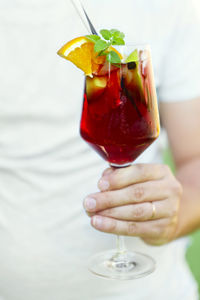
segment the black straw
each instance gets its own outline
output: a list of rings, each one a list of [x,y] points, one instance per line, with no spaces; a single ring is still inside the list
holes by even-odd
[[[88,22],[90,29],[92,33],[92,34],[97,35],[98,35],[98,34],[90,20],[82,4],[81,5],[83,10]]]

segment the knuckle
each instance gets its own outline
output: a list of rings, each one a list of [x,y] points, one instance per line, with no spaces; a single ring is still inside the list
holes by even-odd
[[[132,212],[133,219],[134,218],[139,219],[143,219],[145,215],[145,210],[143,206],[141,205],[133,205]]]
[[[130,236],[134,235],[136,233],[137,225],[135,222],[129,222],[128,225],[127,230],[127,234]]]
[[[144,188],[143,186],[138,184],[139,185],[134,186],[132,192],[132,194],[134,198],[134,200],[138,201],[142,201],[144,198],[144,193],[145,195]]]
[[[174,189],[177,195],[180,195],[178,196],[182,195],[183,191],[182,185],[181,185],[179,181],[176,180],[176,185],[175,183]]]
[[[171,187],[171,191],[173,195],[181,196],[183,191],[182,190],[182,186],[179,181],[174,178],[173,179],[169,184]]]

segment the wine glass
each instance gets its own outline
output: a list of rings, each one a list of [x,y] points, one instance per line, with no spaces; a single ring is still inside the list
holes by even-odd
[[[98,69],[92,77],[85,77],[85,85],[83,105],[80,127],[80,133],[82,138],[104,159],[108,162],[111,167],[116,168],[127,167],[158,137],[160,129],[156,93],[154,81],[150,49],[148,45],[129,45],[117,47],[123,58],[122,64],[114,65],[107,62],[102,65],[99,65]],[[142,277],[152,272],[155,268],[155,261],[150,257],[144,254],[135,252],[131,252],[126,249],[124,244],[123,237],[117,235],[117,249],[104,252],[96,255],[90,259],[89,265],[89,269],[95,274],[103,277],[115,279],[132,279]]]

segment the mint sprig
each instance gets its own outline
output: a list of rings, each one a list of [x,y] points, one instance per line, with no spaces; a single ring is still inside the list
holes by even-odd
[[[99,56],[105,55],[106,56],[106,60],[112,64],[117,64],[121,63],[121,60],[118,54],[114,51],[108,51],[108,48],[112,45],[125,45],[124,39],[125,37],[124,33],[123,33],[116,29],[106,30],[108,29],[103,29],[99,31],[102,37],[102,39],[100,36],[92,34],[93,35],[88,35],[86,36],[90,41],[94,43],[94,51],[98,53],[96,54]]]

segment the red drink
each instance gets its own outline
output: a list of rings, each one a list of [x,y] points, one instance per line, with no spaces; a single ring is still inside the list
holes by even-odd
[[[149,58],[142,61],[132,62],[115,67],[107,65],[101,66],[99,72],[91,78],[86,76],[84,99],[81,123],[80,132],[83,139],[108,162],[114,166],[125,165],[134,161],[159,135],[159,121],[156,95],[153,78],[151,62]]]

